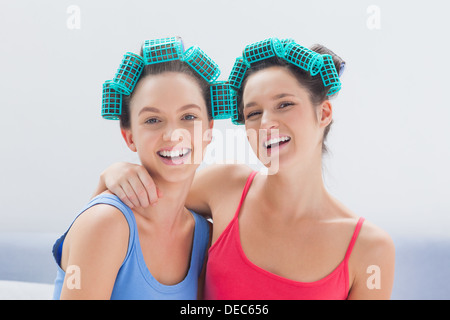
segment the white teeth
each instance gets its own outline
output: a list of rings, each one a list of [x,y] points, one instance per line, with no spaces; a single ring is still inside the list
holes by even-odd
[[[170,151],[166,150],[158,152],[158,154],[164,157],[168,157],[172,158],[177,157],[181,157],[187,154],[190,150],[191,149],[185,148],[181,149],[175,150]]]
[[[273,144],[277,144],[281,142],[288,141],[292,138],[285,136],[283,137],[279,137],[271,139],[265,142],[264,141],[264,145],[267,149],[267,147]]]

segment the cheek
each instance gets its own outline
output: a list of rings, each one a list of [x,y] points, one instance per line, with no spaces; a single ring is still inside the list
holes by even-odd
[[[255,153],[256,154],[258,154],[258,150],[259,140],[260,138],[264,138],[260,135],[258,128],[254,126],[248,125],[246,125],[246,131],[247,139],[251,147]]]
[[[134,135],[135,137],[135,143],[139,153],[139,151],[143,152],[147,152],[151,151],[155,148],[157,143],[161,137],[161,133],[154,131],[146,130],[142,128],[137,130],[136,131]]]
[[[311,106],[307,106],[302,108],[299,108],[283,115],[283,122],[293,130],[297,132],[305,132],[314,131],[319,128],[319,123],[318,123],[316,111]]]

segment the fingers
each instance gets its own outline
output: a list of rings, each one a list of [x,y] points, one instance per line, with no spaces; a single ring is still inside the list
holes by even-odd
[[[129,177],[129,183],[132,189],[128,192],[127,193],[128,198],[135,204],[144,208],[148,207],[150,203],[151,202],[146,188],[138,175],[134,176]]]
[[[121,185],[117,185],[117,186],[113,188],[112,187],[110,191],[120,198],[121,201],[125,203],[128,207],[132,208],[136,207],[135,206],[132,201],[128,198],[127,193],[127,191],[124,190]],[[131,186],[125,187],[125,189],[128,190],[128,193],[130,193],[130,189],[132,190]]]
[[[155,205],[157,202],[159,197],[156,185],[145,168],[141,166],[133,168],[136,169],[127,175],[127,179],[121,183],[121,187],[123,194],[124,199],[123,200],[130,208],[137,207],[141,207],[145,208],[151,205]],[[128,205],[129,202],[132,206]]]
[[[126,163],[124,164],[117,164],[117,167],[108,168],[105,172],[105,184],[108,189],[119,197],[125,204],[131,208],[138,207],[146,208],[150,205],[155,205],[162,196],[161,190],[158,190],[153,180],[146,169],[142,165],[130,164]]]
[[[128,180],[124,181],[121,185],[121,187],[125,195],[125,200],[127,200],[133,205],[129,207],[131,208],[136,207],[143,207],[143,206],[138,196],[139,189],[137,186],[138,182],[135,181],[139,179],[137,179],[133,177],[129,177]],[[148,200],[147,202],[147,207],[148,205]],[[145,201],[142,202],[145,204]]]
[[[140,167],[138,171],[138,177],[140,181],[139,187],[144,189],[139,189],[137,194],[141,203],[145,201],[149,201],[151,205],[156,205],[158,198],[162,196],[162,192],[157,193],[159,192],[153,180],[150,176],[148,172],[144,167]],[[147,202],[147,207],[149,203]]]

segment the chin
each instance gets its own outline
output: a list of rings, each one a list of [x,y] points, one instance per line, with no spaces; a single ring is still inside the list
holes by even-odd
[[[190,164],[184,164],[177,166],[168,166],[160,167],[154,171],[157,176],[164,181],[172,183],[183,182],[187,180],[192,179],[195,174],[198,165]]]
[[[184,168],[184,170],[175,170],[172,172],[166,172],[163,176],[167,178],[165,179],[170,182],[179,182],[184,181],[188,179],[190,179],[194,177],[196,171],[194,167],[194,169],[189,168]]]
[[[294,168],[299,165],[299,160],[292,157],[283,156],[281,157],[274,157],[274,159],[266,159],[267,164],[264,164],[265,168],[265,172],[266,171],[268,175],[275,175],[282,172],[292,170],[290,169]]]

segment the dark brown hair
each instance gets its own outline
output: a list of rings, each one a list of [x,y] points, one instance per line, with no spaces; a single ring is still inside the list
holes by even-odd
[[[291,72],[302,87],[306,88],[309,93],[310,99],[313,105],[317,106],[326,100],[337,95],[336,93],[327,97],[330,87],[325,87],[320,74],[313,76],[309,73],[281,58],[274,57],[268,59],[259,61],[253,64],[247,71],[242,82],[241,88],[238,93],[238,122],[242,123],[246,122],[243,116],[243,103],[242,98],[246,83],[249,77],[253,74],[264,69],[274,66],[279,66],[285,68]],[[339,75],[344,62],[343,59],[327,48],[322,45],[316,44],[309,49],[321,54],[328,54],[332,56],[336,69]],[[324,154],[328,152],[325,142],[333,121],[331,121],[329,125],[325,128],[322,143],[322,153]]]
[[[198,85],[206,104],[208,116],[208,120],[212,120],[210,89],[210,84],[186,63],[180,60],[174,60],[156,64],[146,65],[143,70],[135,86],[143,79],[148,76],[161,74],[165,72],[175,72],[185,74],[191,77]],[[131,125],[130,120],[130,102],[133,95],[133,91],[131,95],[125,96],[124,94],[122,101],[122,113],[120,117],[120,126],[124,129],[129,129]],[[143,51],[141,46],[140,55],[143,56]]]

